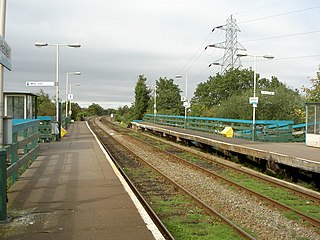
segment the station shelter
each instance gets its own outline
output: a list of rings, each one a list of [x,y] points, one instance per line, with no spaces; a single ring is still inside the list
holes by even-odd
[[[314,147],[319,147],[320,149],[320,102],[313,102],[311,103],[306,103],[306,145]]]
[[[36,119],[37,117],[37,95],[29,92],[4,92],[4,115],[10,117],[14,119]]]

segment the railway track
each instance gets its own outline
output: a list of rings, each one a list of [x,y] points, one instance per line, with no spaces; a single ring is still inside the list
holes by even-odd
[[[162,188],[162,189],[175,188],[170,194],[175,194],[177,191],[177,189],[195,201],[198,206],[206,211],[206,213],[214,217],[218,218],[237,232],[241,236],[242,237],[238,239],[255,239],[255,238],[228,219],[222,215],[217,211],[202,201],[196,196],[190,192],[185,188],[174,181],[169,177],[164,174],[156,168],[137,155],[127,147],[118,141],[112,139],[113,143],[110,143],[110,137],[107,141],[108,146],[104,146],[108,149],[110,148],[110,144],[115,144],[125,150],[128,155],[133,156],[140,162],[142,162],[162,177],[165,181],[170,183],[171,186],[167,186]],[[143,199],[143,204],[147,207],[148,211],[152,216],[156,223],[156,225],[160,226],[160,230],[165,236],[169,235],[168,239],[174,239],[170,233],[168,235],[168,231],[160,221],[159,223],[159,218],[150,207],[150,205],[146,204],[146,200],[142,196],[134,185],[130,179],[130,186],[134,186],[134,192],[137,192],[140,199]],[[106,138],[102,136],[99,132],[103,131],[101,127],[93,119],[89,124],[93,127],[93,129],[98,135],[98,136],[102,142],[106,142]],[[126,168],[129,166],[121,166],[116,159],[120,156],[112,157],[118,167],[125,176],[127,175],[121,169]],[[151,180],[145,180],[147,174],[144,174],[143,178],[145,181],[150,183]],[[110,155],[113,156],[115,155],[111,150],[107,150]],[[153,190],[147,189],[149,190],[144,189],[143,192],[149,192]],[[111,131],[107,135],[113,135]],[[187,211],[195,211],[190,209]]]
[[[241,166],[241,165],[226,161],[220,158],[186,147],[171,142],[163,139],[146,134],[142,133],[142,134],[151,140],[143,140],[147,143],[152,146],[157,148],[161,151],[165,151],[174,157],[177,157],[177,161],[183,161],[187,160],[177,156],[177,153],[188,152],[203,162],[197,163],[199,167],[204,169],[202,170],[210,175],[209,170],[214,176],[219,177],[230,184],[240,188],[239,184],[233,182],[222,176],[219,172],[221,172],[221,168],[231,170],[237,173],[246,175],[258,181],[264,182],[274,187],[279,187],[286,190],[290,192],[294,195],[299,196],[304,199],[310,203],[311,202],[318,206],[319,206],[320,202],[320,193],[311,190],[271,177]],[[282,208],[288,210],[295,212],[303,218],[311,222],[313,222],[314,226],[319,227],[319,220],[310,218],[304,214],[292,208],[287,208],[280,203],[276,201],[272,203],[272,199],[265,198],[268,201],[272,204],[277,205]],[[154,146],[157,141],[170,146],[170,149],[165,149]],[[114,130],[125,134],[125,129],[121,128],[116,129],[113,127]],[[101,119],[104,124],[108,124],[109,128],[113,126],[105,119]],[[264,196],[259,196],[262,195],[258,193],[257,196],[264,198]],[[244,188],[244,189],[251,193],[251,190]],[[218,172],[214,170],[218,168]],[[212,168],[212,163],[214,165]]]
[[[311,217],[274,200],[256,192],[244,187],[225,178],[218,174],[211,172],[212,169],[208,170],[206,166],[211,164],[200,164],[205,166],[200,167],[196,164],[191,163],[182,158],[178,157],[171,152],[180,152],[176,148],[175,150],[171,149],[166,151],[166,155],[169,156],[170,160],[176,162],[177,164],[188,165],[188,169],[190,167],[199,173],[200,170],[202,175],[206,175],[210,178],[220,179],[217,181],[222,181],[236,188],[246,192],[246,193],[256,197],[266,203],[266,202],[272,206],[291,211],[300,216],[304,220],[309,222],[318,228],[320,225],[318,220]],[[231,225],[234,223],[226,218],[215,209],[214,209],[206,203],[201,201],[200,198],[193,193],[189,192],[186,187],[181,186],[180,184],[175,181],[171,179],[172,182],[175,182],[176,186],[182,191],[188,194],[194,198],[198,203],[198,204],[202,204],[202,208],[203,208],[215,215],[221,217],[223,221]],[[150,144],[146,147],[154,154],[156,151],[159,155],[163,154],[163,150],[157,148]],[[307,196],[307,194],[303,192],[299,192],[299,195],[303,195],[305,198],[312,199],[312,201],[320,201],[314,196]],[[165,174],[151,163],[145,163],[153,168],[165,177]],[[124,135],[126,134],[123,129],[118,130],[113,127],[113,130],[109,131],[109,134],[113,133],[117,131]],[[139,145],[141,140],[134,138],[130,137],[134,143],[133,144]],[[250,239],[254,239],[252,235],[245,233],[240,233],[244,236]],[[127,151],[131,151],[130,155],[135,153],[127,147]],[[209,161],[202,156],[201,155],[202,160]],[[238,229],[239,232],[243,231],[242,229]],[[105,121],[104,124],[108,124]],[[102,128],[101,123],[99,123]]]
[[[276,187],[281,187],[288,190],[294,192],[292,193],[308,200],[312,201],[317,204],[320,204],[320,193],[314,191],[306,188],[303,188],[297,185],[272,177],[242,166],[238,164],[233,163],[207,153],[201,152],[197,150],[177,144],[167,140],[144,133],[141,133],[142,135],[155,141],[161,142],[164,144],[170,145],[171,150],[167,150],[168,153],[183,151],[187,152],[205,161],[213,162],[223,168],[230,169],[238,173],[247,175],[252,178],[266,182]]]

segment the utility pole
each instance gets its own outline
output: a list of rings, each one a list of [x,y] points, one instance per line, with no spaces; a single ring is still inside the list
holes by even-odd
[[[241,67],[242,65],[239,57],[237,57],[237,51],[246,51],[246,50],[237,40],[237,35],[240,30],[236,22],[236,18],[235,20],[232,15],[227,19],[227,24],[225,25],[213,28],[212,32],[216,29],[218,29],[226,31],[225,40],[226,41],[209,45],[205,48],[209,47],[213,47],[222,49],[226,49],[223,56],[222,61],[221,63],[214,64],[216,65],[220,65],[221,66],[220,73],[223,74],[230,69],[233,69]]]

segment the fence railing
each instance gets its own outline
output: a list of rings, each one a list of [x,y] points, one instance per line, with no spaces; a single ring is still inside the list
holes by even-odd
[[[19,171],[23,171],[24,170],[19,168],[27,168],[30,163],[37,158],[39,150],[39,145],[38,141],[40,136],[40,134],[38,129],[40,120],[34,120],[14,119],[12,129],[12,144],[5,147],[7,154],[7,163],[9,166],[7,169],[7,178],[11,178],[8,182],[9,185],[14,183],[19,175]]]
[[[10,186],[17,180],[18,176],[22,174],[29,165],[37,158],[39,151],[39,145],[38,141],[40,136],[39,130],[38,128],[40,120],[28,119],[12,119],[12,143],[5,147],[0,150],[0,221],[7,221],[6,198],[6,189]]]
[[[160,125],[164,125],[177,127],[219,134],[226,127],[232,127],[234,133],[234,137],[252,140],[252,120],[229,119],[223,118],[192,117],[188,116],[185,121],[185,116],[162,115],[146,114],[143,119],[143,121],[150,122]],[[293,125],[293,121],[289,120],[257,120],[255,131],[257,141],[281,142],[304,141],[305,137],[305,124]]]

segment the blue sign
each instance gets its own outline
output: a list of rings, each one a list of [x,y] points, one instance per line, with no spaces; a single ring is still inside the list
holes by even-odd
[[[0,36],[0,64],[7,68],[7,69],[11,71],[11,47],[6,43],[4,39]]]

